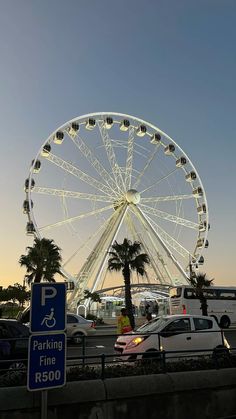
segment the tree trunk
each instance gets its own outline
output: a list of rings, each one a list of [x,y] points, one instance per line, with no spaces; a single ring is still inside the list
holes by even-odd
[[[201,304],[202,315],[204,316],[208,316],[208,312],[207,307],[208,309],[207,300],[204,296],[202,292],[199,297]]]
[[[133,313],[132,302],[131,292],[130,279],[130,271],[128,263],[127,265],[125,265],[122,272],[124,277],[125,289],[125,302],[128,315],[132,329],[136,328],[135,327],[135,322]]]
[[[36,272],[34,280],[34,283],[40,283],[41,282],[42,274],[40,272]]]

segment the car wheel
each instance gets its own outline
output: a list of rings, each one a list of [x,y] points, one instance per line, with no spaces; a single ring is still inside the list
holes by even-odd
[[[230,353],[229,349],[222,345],[220,345],[216,347],[213,351],[213,358],[216,359],[222,358],[229,359],[230,357]]]
[[[160,352],[155,349],[151,349],[153,350],[149,350],[143,354],[142,359],[147,359],[151,360],[151,359],[155,360],[159,360],[161,359]]]
[[[86,335],[82,334],[84,333],[78,332],[74,334],[72,338],[72,342],[75,344],[79,344],[83,343],[84,337]]]
[[[220,327],[223,328],[229,328],[230,324],[230,320],[229,317],[224,315],[224,317],[223,315],[220,321]]]

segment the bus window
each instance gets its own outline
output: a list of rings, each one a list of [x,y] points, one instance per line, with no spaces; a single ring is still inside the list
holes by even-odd
[[[203,293],[206,299],[216,299],[218,298],[217,294],[217,290],[213,289],[205,289]]]
[[[220,299],[224,299],[235,300],[236,298],[236,291],[230,290],[219,290],[218,293],[218,295]]]
[[[176,287],[178,288],[174,288],[170,289],[170,298],[180,298],[182,293],[182,288],[180,287]]]
[[[198,298],[196,296],[195,290],[191,288],[186,288],[184,291],[184,298],[189,299],[194,299]]]

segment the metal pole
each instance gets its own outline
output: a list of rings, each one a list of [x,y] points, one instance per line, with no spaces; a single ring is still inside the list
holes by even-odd
[[[82,339],[82,357],[83,355],[82,363],[83,367],[85,366],[85,362],[86,348],[86,337],[84,334],[82,337],[83,341]]]
[[[102,354],[101,357],[101,379],[103,380],[105,377],[105,354]]]
[[[41,393],[41,419],[47,419],[47,405],[48,391],[46,390],[42,390]]]

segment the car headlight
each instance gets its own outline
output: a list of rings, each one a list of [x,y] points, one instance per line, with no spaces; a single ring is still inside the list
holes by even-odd
[[[134,338],[127,344],[127,348],[132,348],[137,346],[143,342],[146,338],[147,337],[136,337]]]
[[[230,349],[230,345],[225,337],[224,338],[224,346],[228,349]]]

